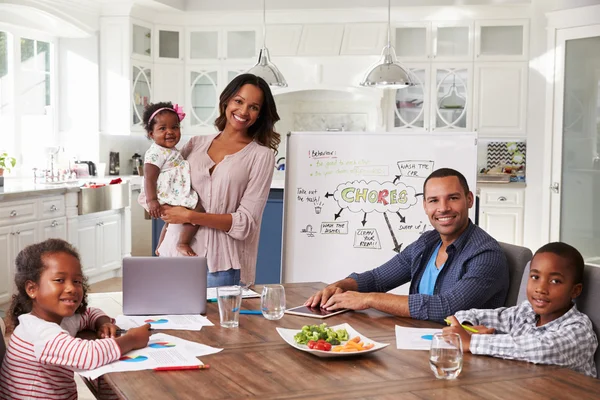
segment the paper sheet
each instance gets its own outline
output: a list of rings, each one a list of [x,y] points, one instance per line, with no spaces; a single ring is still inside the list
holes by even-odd
[[[223,349],[216,348],[198,343],[185,340],[174,336],[159,333],[151,336],[148,347],[142,349],[134,350],[126,354],[119,360],[93,370],[85,371],[76,370],[77,373],[83,377],[91,379],[95,379],[107,373],[117,372],[136,371],[168,366],[184,366],[203,365],[203,363],[195,357],[219,352]]]
[[[207,317],[200,315],[182,315],[138,316],[132,316],[118,315],[116,318],[116,325],[123,329],[130,329],[149,323],[153,329],[163,329],[200,331],[203,326],[215,326],[212,322],[209,321]]]
[[[397,326],[395,328],[397,349],[414,350],[429,350],[431,345],[432,335],[442,332],[442,329],[420,328],[412,328]]]
[[[257,298],[261,297],[261,295],[253,290],[244,288],[242,292],[242,298]],[[209,288],[207,288],[207,300],[216,300],[217,296],[217,288],[213,287]]]

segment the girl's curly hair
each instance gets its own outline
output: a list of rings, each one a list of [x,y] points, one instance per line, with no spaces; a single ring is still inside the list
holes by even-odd
[[[74,257],[80,262],[80,257],[78,251],[69,243],[61,239],[49,239],[45,241],[28,246],[18,253],[15,263],[16,267],[15,282],[17,293],[13,295],[8,314],[8,324],[9,330],[14,330],[19,323],[18,316],[31,312],[32,308],[32,301],[26,291],[26,282],[29,281],[39,283],[42,272],[46,267],[43,261],[44,256],[53,253],[66,253]],[[87,282],[87,278],[83,278],[83,296],[82,303],[75,313],[82,313],[86,311],[87,305],[87,292],[89,287]]]
[[[153,130],[156,120],[155,122],[156,117],[151,120],[149,119],[155,111],[162,108],[168,108],[173,109],[173,105],[172,102],[160,102],[156,103],[150,103],[145,107],[143,117],[142,116],[143,125],[147,133],[147,137],[150,139],[149,135]],[[165,112],[170,112],[167,110],[163,110],[156,115],[160,115]],[[175,112],[175,110],[172,111]]]

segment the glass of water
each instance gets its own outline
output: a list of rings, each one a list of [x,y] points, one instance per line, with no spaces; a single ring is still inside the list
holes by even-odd
[[[261,310],[264,317],[270,320],[278,320],[282,318],[284,314],[286,305],[285,291],[282,285],[274,284],[276,285],[267,285],[263,286],[261,297]]]
[[[437,379],[456,379],[462,370],[463,360],[463,354],[461,338],[457,333],[450,333],[446,334],[438,333],[433,336],[430,351],[430,366]]]
[[[219,310],[221,326],[225,328],[237,328],[239,325],[239,318],[242,296],[242,288],[239,286],[222,286],[217,288],[217,298]]]

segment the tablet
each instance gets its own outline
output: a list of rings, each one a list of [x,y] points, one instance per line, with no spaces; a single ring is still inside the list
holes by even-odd
[[[290,314],[321,319],[330,317],[344,312],[349,311],[349,309],[341,309],[333,311],[329,311],[318,307],[314,308],[305,306],[298,306],[285,311],[286,314]]]

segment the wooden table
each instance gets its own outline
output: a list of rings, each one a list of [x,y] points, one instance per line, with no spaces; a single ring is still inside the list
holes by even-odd
[[[436,380],[429,366],[427,351],[396,350],[394,325],[418,327],[440,327],[435,323],[394,317],[373,310],[345,313],[325,320],[330,326],[347,322],[360,333],[376,341],[390,343],[388,347],[372,354],[339,359],[323,359],[295,349],[283,341],[274,327],[299,328],[305,324],[318,323],[318,319],[286,315],[280,321],[270,321],[258,315],[240,315],[240,328],[228,329],[219,327],[218,306],[210,302],[207,314],[216,327],[204,327],[200,332],[184,331],[165,331],[167,334],[225,349],[221,352],[200,359],[211,366],[209,370],[165,372],[144,371],[107,374],[105,379],[123,399],[324,399],[461,399],[530,399],[551,398],[600,399],[600,381],[562,368],[534,365],[529,363],[465,354],[463,371],[456,381]],[[299,305],[310,295],[325,285],[319,283],[285,284],[288,307]],[[246,309],[259,309],[260,299],[244,299],[241,306]]]

